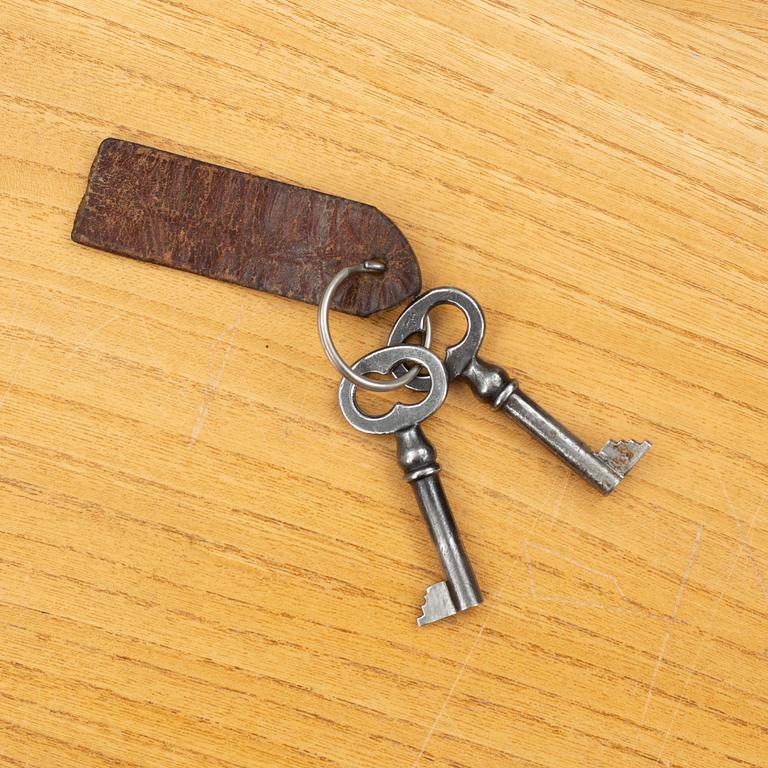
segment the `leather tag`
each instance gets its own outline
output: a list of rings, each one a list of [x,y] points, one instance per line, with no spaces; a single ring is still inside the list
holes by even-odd
[[[133,258],[316,304],[329,280],[342,267],[377,258],[388,265],[382,276],[354,275],[337,292],[335,308],[363,316],[391,308],[421,291],[420,269],[410,245],[394,223],[375,207],[110,137],[101,143],[90,172],[86,191],[78,210],[71,237],[75,242]]]

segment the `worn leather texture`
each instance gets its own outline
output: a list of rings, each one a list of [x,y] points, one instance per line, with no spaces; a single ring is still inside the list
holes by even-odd
[[[340,268],[368,259],[380,259],[388,265],[384,275],[354,275],[338,289],[334,308],[364,316],[393,307],[419,292],[421,284],[420,271],[413,251],[395,224],[373,206],[268,179],[123,140],[108,138],[101,143],[90,172],[86,191],[78,210],[72,233],[73,241],[121,255],[316,304],[326,284]]]

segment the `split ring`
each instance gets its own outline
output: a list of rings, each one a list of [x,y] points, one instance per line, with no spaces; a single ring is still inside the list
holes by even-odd
[[[350,368],[340,356],[332,339],[329,324],[329,308],[335,292],[341,283],[353,274],[364,272],[371,273],[383,273],[387,266],[381,261],[367,260],[361,263],[341,269],[330,281],[324,291],[318,306],[317,325],[321,343],[325,353],[332,365],[348,380],[359,387],[378,392],[392,391],[411,383],[419,373],[420,366],[416,365],[400,376],[390,380],[375,380],[359,374]],[[426,318],[423,347],[429,348],[431,340],[431,325],[428,317]]]

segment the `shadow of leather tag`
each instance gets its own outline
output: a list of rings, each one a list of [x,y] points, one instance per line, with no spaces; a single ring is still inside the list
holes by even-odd
[[[338,269],[372,258],[387,263],[387,271],[379,276],[355,275],[338,290],[334,308],[363,317],[392,307],[420,292],[421,278],[415,255],[404,236],[390,219],[371,206],[110,137],[101,143],[89,175],[86,191],[78,210],[71,237],[75,242],[119,254],[315,304]]]

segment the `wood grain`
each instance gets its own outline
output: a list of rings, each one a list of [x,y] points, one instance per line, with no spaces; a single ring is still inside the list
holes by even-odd
[[[767,350],[768,31],[762,2],[415,0],[340,3],[327,0],[108,2],[6,0],[0,20],[0,667],[0,767],[334,766],[575,768],[768,766],[768,417]],[[459,385],[427,427],[487,603],[464,616],[420,630],[414,624],[424,589],[438,574],[437,561],[389,441],[352,432],[335,408],[335,376],[319,351],[312,307],[84,248],[67,239],[94,151],[109,134],[369,203],[390,214],[417,252],[426,286],[455,284],[472,292],[486,309],[489,330],[483,353],[516,373],[528,392],[595,446],[610,437],[649,438],[655,446],[614,495],[603,499]],[[349,358],[379,344],[393,318],[334,317],[334,332]],[[435,316],[442,344],[460,329],[449,310]]]

